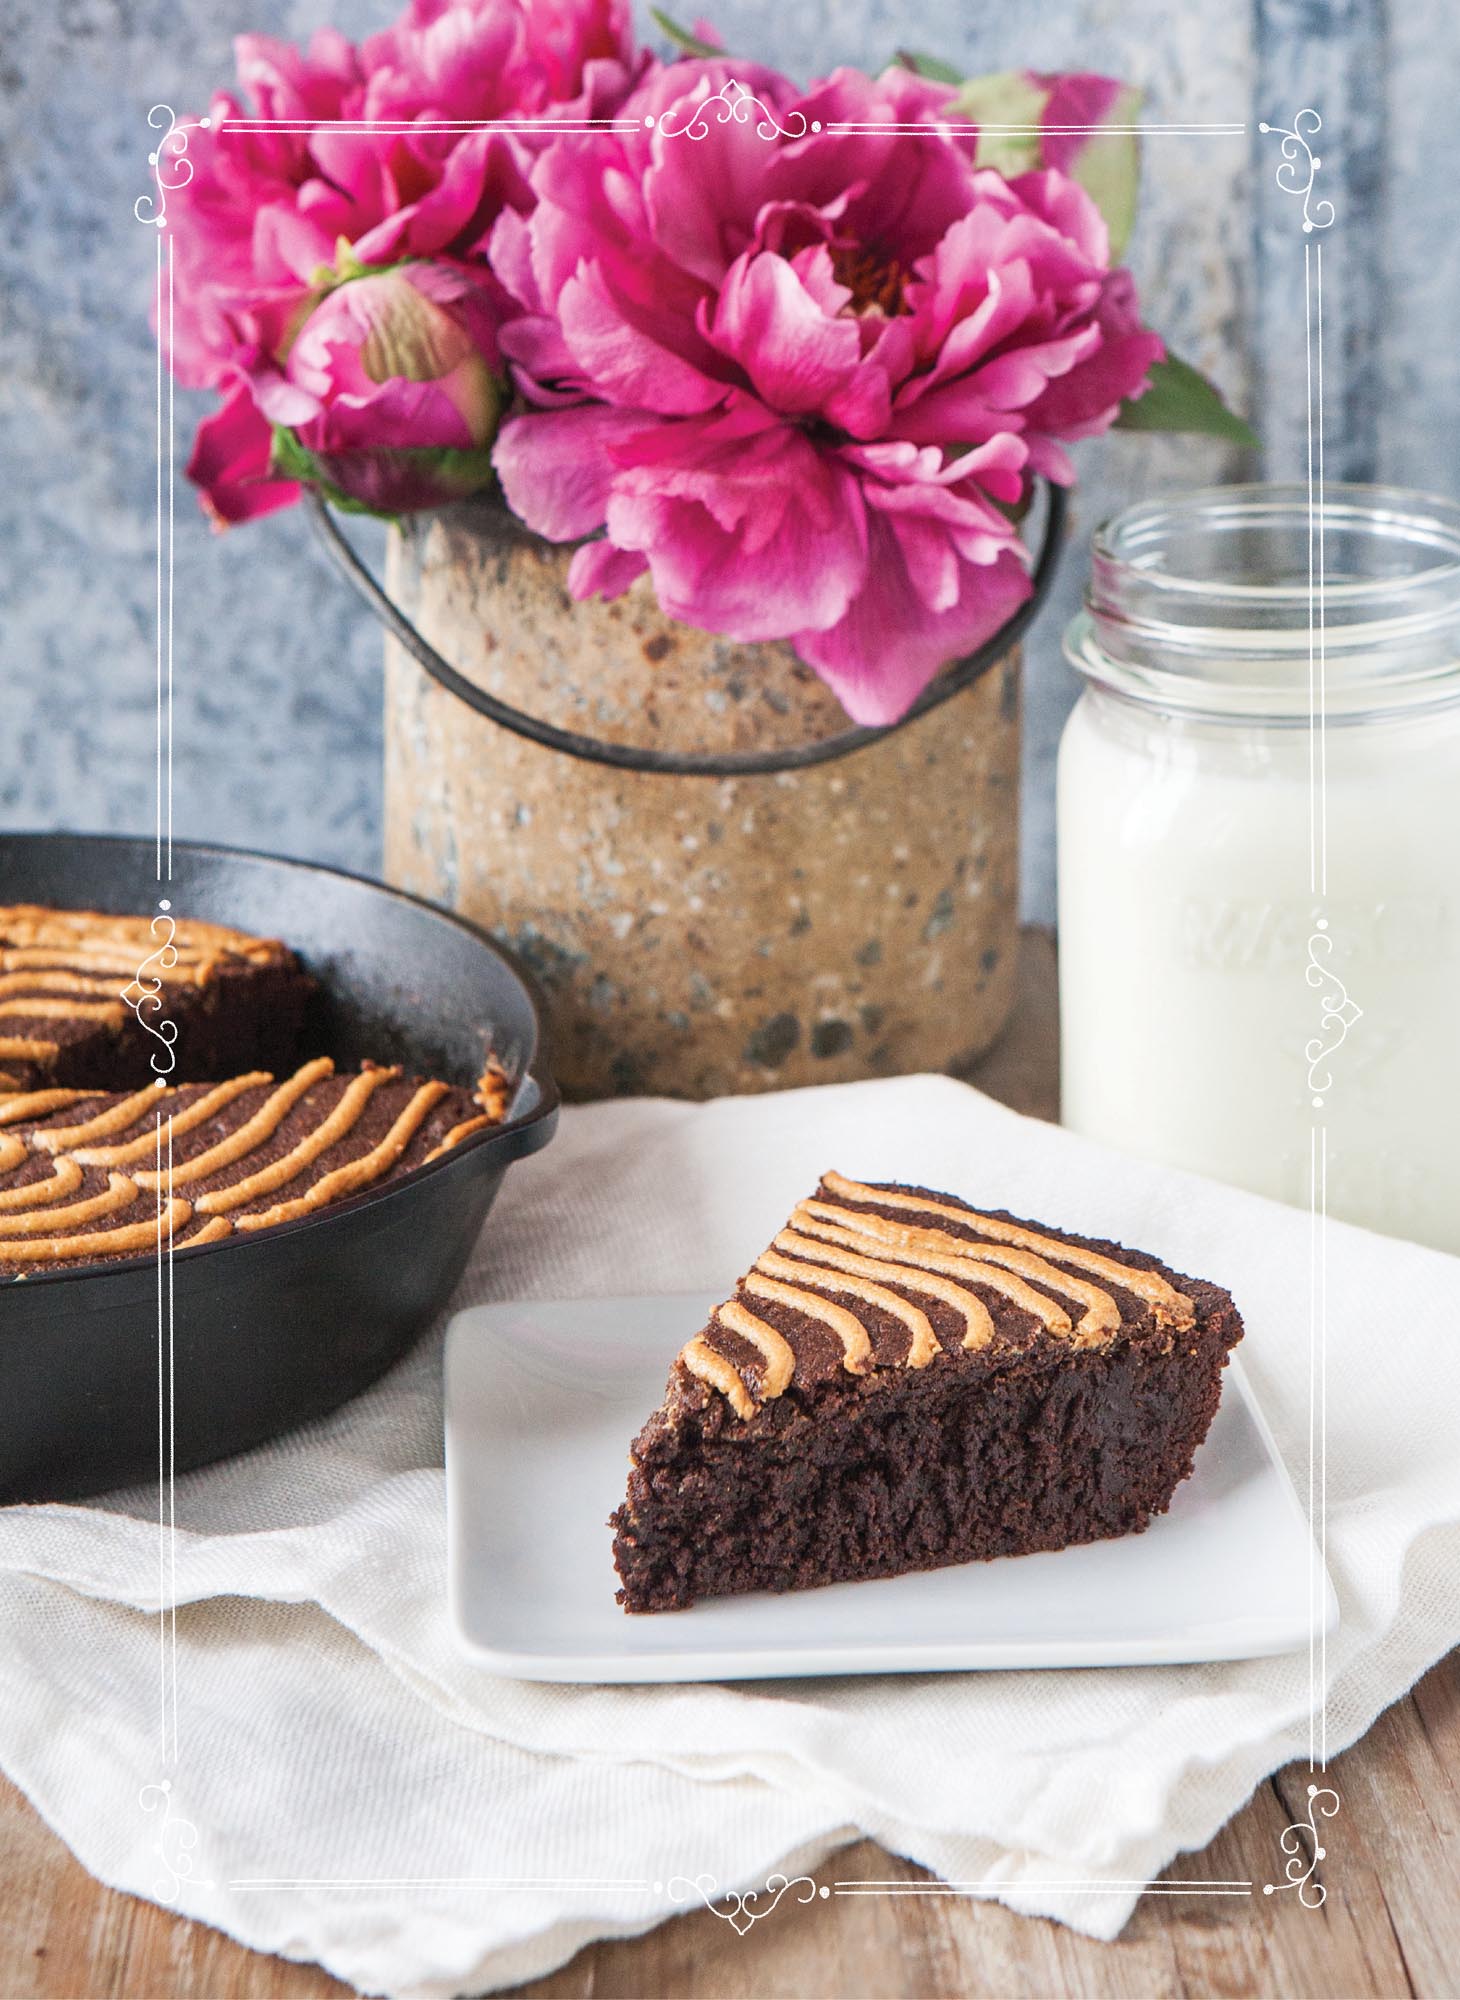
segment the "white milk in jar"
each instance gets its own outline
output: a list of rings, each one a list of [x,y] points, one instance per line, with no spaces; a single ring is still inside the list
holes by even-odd
[[[1070,627],[1066,653],[1087,679],[1060,748],[1058,799],[1063,1122],[1104,1142],[1306,1206],[1315,1158],[1326,1159],[1328,1213],[1460,1252],[1460,508],[1396,489],[1329,486],[1315,498],[1312,593],[1307,489],[1249,485],[1178,496],[1129,509],[1097,533],[1086,611]]]

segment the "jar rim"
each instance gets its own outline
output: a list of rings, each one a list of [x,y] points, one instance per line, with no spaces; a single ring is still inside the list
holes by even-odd
[[[1065,657],[1087,678],[1138,700],[1205,714],[1302,721],[1319,712],[1341,718],[1460,699],[1460,504],[1390,485],[1272,483],[1205,487],[1137,502],[1099,525],[1092,539],[1092,565],[1083,608],[1066,632]]]

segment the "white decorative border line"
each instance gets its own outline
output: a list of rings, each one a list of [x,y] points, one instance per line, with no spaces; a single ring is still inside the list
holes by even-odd
[[[833,136],[928,136],[927,120],[808,120],[799,107],[785,114],[795,123],[782,124],[777,113],[733,77],[713,93],[705,79],[689,101],[684,123],[675,124],[651,112],[638,118],[542,116],[492,120],[373,118],[310,119],[234,115],[214,123],[210,116],[180,122],[168,105],[154,106],[148,124],[167,127],[160,153],[170,149],[176,163],[186,155],[188,132],[213,129],[220,133],[308,137],[324,126],[337,133],[457,134],[485,130],[561,135],[655,131],[664,137],[704,141],[712,127],[705,114],[714,109],[714,124],[752,124],[761,140]],[[940,119],[940,129],[952,135],[982,133],[1003,136],[1043,136],[1242,137],[1249,128],[1243,121],[1080,123],[1008,122]],[[147,195],[136,204],[139,220],[156,221],[158,212]],[[163,186],[180,187],[191,178],[191,162],[183,173]],[[150,162],[158,171],[163,163],[155,154]]]
[[[646,1878],[565,1877],[561,1878],[429,1877],[238,1878],[223,1885],[237,1893],[264,1893],[285,1890],[377,1891],[383,1888],[468,1889],[489,1893],[582,1889],[616,1890],[669,1899],[678,1905],[697,1902],[743,1936],[787,1897],[800,1904],[859,1896],[940,1897],[993,1901],[1019,1893],[1035,1898],[1054,1893],[1122,1896],[1137,1893],[1168,1897],[1251,1897],[1255,1884],[1240,1878],[1160,1878],[1140,1880],[1062,1880],[1010,1883],[885,1879],[840,1880],[818,1885],[811,1875],[790,1876],[774,1870],[760,1887],[737,1892],[720,1890],[717,1877],[707,1871],[691,1878],[682,1875],[651,1881]]]
[[[1259,134],[1280,136],[1282,160],[1276,175],[1277,184],[1285,192],[1302,198],[1302,227],[1305,234],[1330,227],[1336,218],[1332,201],[1323,198],[1313,204],[1312,196],[1322,161],[1312,150],[1309,140],[1321,131],[1322,119],[1310,106],[1299,111],[1295,116],[1292,129],[1261,122],[1258,127]]]
[[[190,1881],[199,1887],[213,1887],[212,1883],[194,1876],[192,1853],[197,1844],[198,1834],[194,1825],[174,1812],[171,1781],[165,1778],[142,1786],[138,1801],[145,1813],[155,1813],[160,1808],[163,1815],[158,1827],[155,1848],[163,1871],[153,1886],[159,1901],[169,1904],[174,1903],[183,1885]]]
[[[179,959],[175,944],[176,924],[171,915],[171,901],[163,897],[149,927],[152,935],[161,940],[159,947],[143,959],[131,981],[120,992],[122,1003],[132,1012],[139,1026],[160,1045],[150,1056],[150,1065],[160,1086],[176,1065],[175,1046],[179,1030],[177,1021],[165,1013],[164,974],[175,967]]]
[[[1305,970],[1306,983],[1320,993],[1320,1033],[1306,1042],[1307,1081],[1313,1110],[1325,1108],[1325,1094],[1334,1087],[1330,1062],[1344,1044],[1349,1028],[1362,1018],[1363,1010],[1350,998],[1345,985],[1328,961],[1334,945],[1328,919],[1320,916],[1307,945],[1308,960]]]
[[[1287,1826],[1280,1838],[1280,1846],[1288,1858],[1283,1882],[1264,1885],[1264,1896],[1296,1888],[1298,1901],[1307,1909],[1319,1909],[1326,1900],[1326,1887],[1316,1873],[1318,1866],[1327,1857],[1317,1824],[1318,1817],[1332,1819],[1340,1809],[1340,1799],[1335,1791],[1310,1782],[1307,1787],[1308,1812],[1306,1817]]]
[[[1134,1881],[1107,1879],[1084,1881],[1066,1880],[983,1883],[932,1880],[870,1880],[834,1883],[832,1892],[838,1895],[883,1894],[912,1899],[948,1896],[974,1900],[1003,1900],[1013,1893],[1035,1898],[1051,1893],[1124,1896],[1133,1893],[1169,1897],[1251,1897],[1254,1884],[1242,1878],[1161,1878]]]
[[[1295,1886],[1304,1908],[1321,1908],[1327,1891],[1316,1871],[1325,1854],[1315,1820],[1339,1812],[1339,1795],[1312,1780],[1328,1766],[1327,1567],[1327,1231],[1329,1148],[1326,1114],[1335,1081],[1332,1060],[1363,1013],[1332,964],[1336,941],[1327,910],[1328,875],[1325,441],[1323,327],[1323,244],[1304,241],[1304,291],[1308,609],[1308,757],[1309,891],[1315,909],[1302,970],[1306,985],[1318,995],[1319,1029],[1303,1048],[1311,1110],[1310,1159],[1308,1518],[1310,1528],[1308,1672],[1308,1815],[1286,1826],[1280,1844],[1288,1858],[1283,1882],[1265,1885],[1264,1894]],[[1291,127],[1259,124],[1259,133],[1281,137],[1277,186],[1301,202],[1301,228],[1305,238],[1332,226],[1337,216],[1332,201],[1313,198],[1321,160],[1311,144],[1323,127],[1318,111],[1307,106],[1294,116]]]
[[[194,170],[188,155],[188,127],[180,125],[169,107],[157,104],[148,113],[148,127],[161,135],[149,156],[153,187],[133,203],[134,217],[156,231],[154,294],[157,357],[155,390],[156,508],[155,619],[155,872],[159,889],[172,884],[173,868],[174,607],[175,543],[175,380],[165,358],[173,352],[175,291],[171,240],[167,233],[167,195],[190,182]],[[169,1773],[178,1760],[176,1520],[176,1369],[172,1136],[170,1122],[160,1101],[156,1115],[158,1583],[159,1765]],[[119,997],[156,1044],[149,1061],[160,1091],[175,1068],[178,1023],[166,1014],[164,974],[178,963],[171,898],[161,894],[149,928],[159,947],[147,955]],[[163,1809],[154,1847],[162,1870],[155,1887],[159,1900],[172,1904],[192,1873],[191,1853],[199,1838],[195,1827],[174,1810],[170,1775],[143,1785],[137,1803],[147,1814]]]
[[[1235,1879],[1053,1881],[1022,1885],[917,1881],[840,1881],[827,1885],[775,1871],[760,1889],[722,1893],[711,1873],[656,1882],[599,1878],[244,1878],[225,1884],[232,1891],[465,1887],[491,1892],[614,1887],[700,1903],[742,1936],[783,1902],[875,1895],[997,1900],[1013,1892],[1251,1898],[1253,1882]],[[147,124],[163,134],[149,158],[154,190],[136,199],[134,215],[158,231],[155,288],[157,316],[156,846],[158,883],[172,880],[173,650],[175,451],[174,382],[163,358],[173,347],[174,295],[171,243],[166,237],[167,194],[192,180],[189,133],[214,128],[210,116],[184,122],[161,103],[150,110]],[[1308,449],[1310,616],[1310,871],[1313,889],[1327,894],[1326,668],[1323,615],[1322,250],[1305,245],[1305,317],[1308,339]],[[169,1132],[166,1170],[158,1189],[158,1293],[159,1631],[162,1759],[170,1768],[177,1760],[175,1354],[170,1216],[172,1169]],[[1321,1551],[1310,1597],[1310,1769],[1327,1766],[1327,1672],[1323,1610],[1326,1563],[1326,1364],[1324,1262],[1327,1129],[1315,1123],[1313,1134],[1309,1518],[1315,1520],[1315,1461],[1319,1467],[1317,1514]],[[663,138],[705,139],[713,106],[718,124],[752,122],[763,140],[818,135],[920,135],[927,124],[805,120],[790,128],[733,78],[716,93],[706,93],[683,125],[645,119],[426,121],[431,131],[550,131],[556,135],[655,128]],[[1304,234],[1332,226],[1333,203],[1311,199],[1321,162],[1308,141],[1322,128],[1318,112],[1305,107],[1288,128],[1261,123],[1257,131],[1282,137],[1278,186],[1301,199]],[[1321,1908],[1327,1893],[1315,1870],[1325,1857],[1315,1820],[1339,1812],[1338,1794],[1310,1782],[1308,1817],[1286,1827],[1279,1843],[1288,1858],[1284,1882],[1264,1885],[1264,1895],[1294,1887],[1305,1908]],[[1245,121],[1046,125],[947,120],[947,130],[1021,136],[1239,137],[1249,130]],[[163,1808],[156,1847],[164,1871],[155,1888],[160,1901],[174,1903],[186,1883],[214,1886],[192,1875],[197,1828],[174,1810],[170,1777],[143,1786],[138,1802],[149,1814]],[[1309,983],[1324,986],[1322,1026],[1342,1028],[1334,1044],[1309,1043],[1310,1087],[1317,1089],[1312,1066],[1337,1050],[1360,1011],[1317,951],[1333,949],[1325,917],[1309,943]],[[176,962],[170,901],[159,900],[159,920],[168,924],[167,942],[138,968],[136,1002],[123,996],[142,1024],[171,1050],[177,1024],[149,1025],[143,1014],[162,1008],[161,983],[147,969]],[[310,134],[323,122],[340,132],[419,131],[422,121],[228,118],[217,133]],[[164,1118],[158,1109],[158,1167],[162,1174]]]
[[[1328,1772],[1327,1562],[1327,1229],[1329,1152],[1327,1114],[1335,1081],[1331,1062],[1362,1013],[1333,966],[1334,934],[1327,910],[1329,870],[1326,613],[1326,491],[1323,317],[1323,244],[1304,242],[1304,265],[1309,644],[1309,887],[1316,904],[1313,931],[1307,941],[1303,977],[1318,997],[1319,1031],[1303,1047],[1313,1120],[1310,1133],[1310,1302],[1309,1522],[1313,1537],[1309,1658],[1309,1770]],[[1282,138],[1278,186],[1300,200],[1304,237],[1331,226],[1337,217],[1332,201],[1312,202],[1321,161],[1308,142],[1323,128],[1318,112],[1307,107],[1296,114],[1291,129],[1273,128]],[[1290,1835],[1300,1855],[1305,1827],[1312,1856],[1299,1897],[1307,1907],[1321,1907],[1327,1893],[1321,1881],[1310,1880],[1322,1855],[1310,1805],[1309,1821],[1294,1822],[1283,1835],[1286,1852]],[[1337,1794],[1309,1782],[1309,1800],[1333,1798],[1329,1818],[1340,1809]],[[1287,1886],[1296,1879],[1290,1859]]]

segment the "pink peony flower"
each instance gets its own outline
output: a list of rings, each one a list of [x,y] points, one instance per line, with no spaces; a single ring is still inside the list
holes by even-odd
[[[190,470],[216,519],[227,522],[288,502],[295,489],[269,473],[285,469],[352,505],[392,514],[444,503],[480,489],[493,478],[490,455],[503,400],[497,337],[500,302],[495,288],[452,267],[422,261],[348,278],[326,292],[286,341],[258,351],[244,368],[245,388],[201,427]],[[260,437],[272,443],[272,453],[260,453]]]
[[[296,502],[302,490],[297,482],[279,477],[272,468],[274,434],[255,406],[248,384],[241,382],[227,394],[221,406],[198,425],[186,475],[198,485],[203,507],[218,528],[266,514]]]
[[[527,170],[544,137],[530,132],[440,130],[443,121],[601,116],[613,113],[644,64],[633,48],[627,0],[413,0],[395,26],[356,48],[331,29],[318,33],[305,52],[261,36],[241,36],[236,45],[240,94],[252,99],[252,112],[228,92],[214,96],[207,126],[190,131],[191,180],[168,196],[175,288],[170,365],[185,385],[223,389],[226,403],[198,435],[196,463],[238,462],[236,444],[258,459],[267,427],[249,423],[239,385],[256,378],[318,296],[321,270],[333,266],[342,240],[360,266],[385,267],[409,257],[483,264],[486,237],[502,209],[530,204]],[[228,520],[290,501],[298,487],[257,479],[222,505],[217,481],[211,489],[215,509]],[[280,130],[238,129],[253,118],[281,121]],[[390,128],[350,129],[365,120],[391,120]]]
[[[1056,440],[1104,430],[1164,349],[1140,324],[1128,276],[1110,270],[1107,231],[1090,197],[1057,170],[1004,178],[974,165],[972,138],[936,123],[952,92],[898,70],[875,81],[845,70],[803,92],[770,70],[712,60],[680,63],[651,75],[624,105],[625,131],[555,141],[532,166],[532,213],[503,209],[489,239],[492,264],[524,309],[500,336],[531,412],[505,424],[494,457],[509,502],[532,528],[557,541],[605,533],[576,552],[569,579],[576,595],[619,592],[647,568],[666,612],[744,642],[789,638],[862,723],[895,720],[943,664],[987,639],[1028,594],[1027,557],[1009,516],[1035,471],[1065,481],[1071,469]],[[755,94],[788,136],[765,139],[741,89]]]

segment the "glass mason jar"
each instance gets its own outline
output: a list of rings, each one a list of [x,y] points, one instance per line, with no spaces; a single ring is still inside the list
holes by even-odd
[[[1086,607],[1068,629],[1065,652],[1087,683],[1063,735],[1057,779],[1063,1122],[1098,1140],[1304,1206],[1309,1202],[1315,1127],[1323,1127],[1329,1214],[1460,1252],[1460,507],[1428,496],[1380,487],[1327,486],[1311,537],[1306,488],[1250,485],[1200,491],[1133,506],[1097,531]]]

